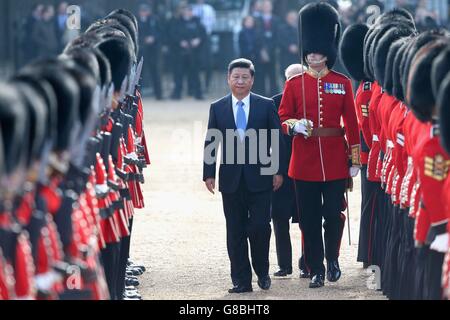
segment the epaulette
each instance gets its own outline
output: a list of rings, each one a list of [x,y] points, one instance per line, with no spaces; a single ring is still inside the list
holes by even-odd
[[[372,82],[366,81],[368,82],[364,82],[363,87],[363,91],[371,91],[372,87]]]
[[[299,78],[303,75],[302,74],[298,74],[298,75],[293,76],[286,81],[291,81],[295,79]]]
[[[345,79],[350,80],[350,78],[344,74],[336,71],[334,70],[330,70],[330,72],[335,74],[336,75],[344,78]]]

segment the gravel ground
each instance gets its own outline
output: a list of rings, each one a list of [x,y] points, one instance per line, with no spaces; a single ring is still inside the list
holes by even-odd
[[[208,115],[209,101],[200,102],[192,100],[156,102],[152,100],[145,100],[146,133],[152,164],[146,171],[146,182],[144,189],[146,208],[136,213],[132,240],[131,256],[134,261],[145,265],[148,271],[141,276],[139,290],[144,299],[155,300],[190,299],[210,300],[245,299],[271,299],[294,300],[323,299],[327,300],[348,299],[384,299],[381,293],[367,288],[369,276],[356,261],[359,220],[360,199],[358,186],[350,195],[350,206],[352,246],[348,242],[348,232],[345,228],[341,249],[340,263],[343,274],[338,283],[326,283],[325,287],[317,289],[308,289],[308,280],[298,278],[298,270],[288,279],[272,279],[272,288],[268,291],[262,291],[257,287],[255,274],[253,278],[254,293],[231,295],[226,292],[231,286],[229,271],[229,263],[226,246],[225,221],[220,194],[210,195],[206,190],[202,181],[202,148]],[[293,224],[291,230],[293,249],[294,268],[300,255],[300,232],[297,224]],[[278,271],[273,232],[270,255],[270,273]],[[355,180],[355,187],[359,185],[359,180]]]

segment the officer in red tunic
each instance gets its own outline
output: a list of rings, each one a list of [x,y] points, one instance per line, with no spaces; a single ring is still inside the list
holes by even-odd
[[[349,177],[358,175],[360,165],[360,140],[351,81],[343,75],[329,69],[333,66],[336,59],[338,42],[340,37],[340,23],[337,11],[326,3],[311,3],[302,8],[299,14],[299,29],[302,57],[309,68],[303,75],[295,77],[286,82],[279,111],[283,132],[294,136],[292,154],[288,176],[295,180],[297,201],[299,205],[299,219],[303,231],[307,265],[311,268],[311,276],[310,289],[324,286],[325,268],[323,264],[324,254],[322,234],[322,218],[325,218],[325,244],[328,248],[327,253],[327,280],[333,282],[337,281],[341,275],[337,257],[340,243],[340,215],[342,207],[342,201]],[[345,130],[341,126],[341,119],[343,119]]]

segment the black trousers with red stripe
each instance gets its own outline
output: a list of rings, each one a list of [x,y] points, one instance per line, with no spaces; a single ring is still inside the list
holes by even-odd
[[[305,262],[310,269],[312,275],[319,274],[325,275],[325,267],[323,263],[324,257],[329,261],[338,259],[340,242],[342,235],[342,219],[341,214],[346,184],[346,179],[323,182],[313,182],[296,180],[296,195],[299,208],[299,216],[300,224],[304,239],[304,254]],[[324,229],[325,244],[327,248],[325,255],[322,233],[322,219],[324,219],[323,229]]]

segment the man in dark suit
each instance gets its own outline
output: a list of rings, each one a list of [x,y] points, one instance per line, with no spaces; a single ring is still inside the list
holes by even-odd
[[[220,143],[222,147],[222,159],[219,172],[219,190],[222,194],[227,230],[227,245],[231,266],[231,275],[233,286],[229,293],[252,292],[252,271],[248,254],[248,239],[250,244],[253,269],[258,277],[258,286],[264,290],[269,289],[271,284],[269,273],[269,249],[271,232],[270,221],[270,212],[271,192],[280,188],[283,182],[282,172],[286,170],[283,157],[284,147],[280,132],[281,126],[273,100],[256,95],[250,92],[254,82],[254,67],[252,61],[245,59],[238,59],[231,62],[228,69],[228,83],[232,93],[212,104],[210,110],[208,129],[205,145],[203,176],[207,189],[214,194],[215,184],[217,149]]]
[[[272,199],[271,215],[274,229],[277,257],[279,270],[273,274],[276,277],[286,277],[292,274],[292,248],[290,236],[290,221],[292,217],[292,223],[298,223],[297,205],[295,199],[295,191],[292,179],[286,173],[283,177],[283,186],[278,190],[273,192]],[[291,64],[286,68],[285,73],[286,81],[303,73],[305,69],[302,64]],[[289,168],[289,164],[292,151],[292,137],[283,134],[283,137],[286,148],[285,166]],[[272,98],[278,110],[281,103],[282,97],[282,92]],[[300,273],[307,273],[303,262],[301,262]]]

